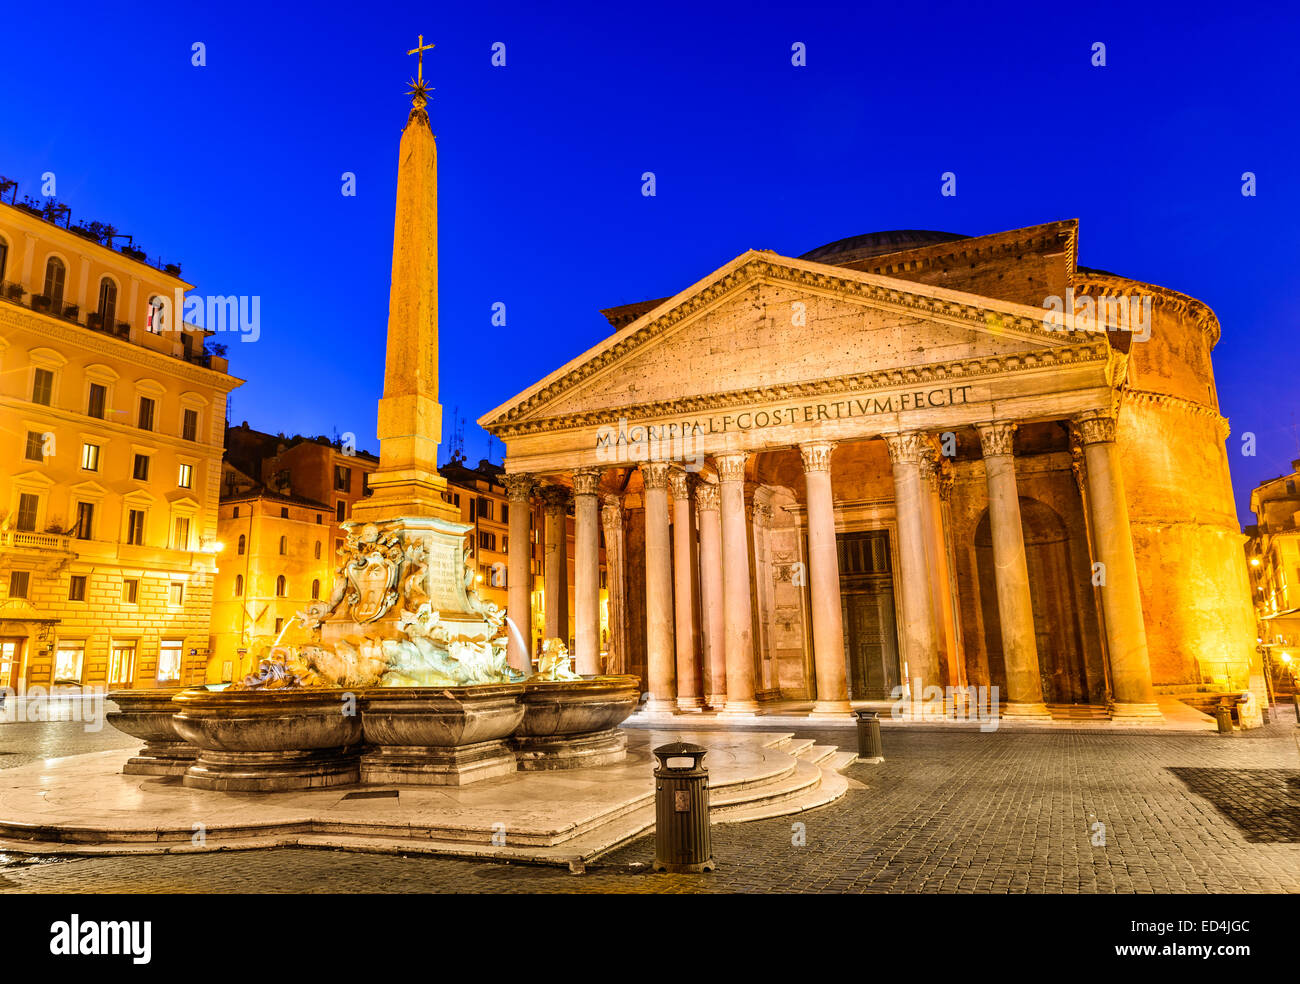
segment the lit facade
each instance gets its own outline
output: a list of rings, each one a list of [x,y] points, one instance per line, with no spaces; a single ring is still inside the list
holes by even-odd
[[[0,203],[0,511],[0,686],[22,692],[34,687],[171,687],[201,681],[207,660],[212,584],[218,556],[217,510],[226,401],[240,381],[228,374],[226,359],[205,351],[205,331],[182,323],[168,324],[170,299],[191,288],[173,267],[160,271],[136,251],[115,249],[24,208]]]
[[[1250,507],[1258,522],[1247,530],[1246,554],[1248,559],[1258,624],[1259,645],[1267,657],[1272,685],[1277,692],[1294,694],[1300,669],[1300,460],[1293,461],[1290,473],[1263,483],[1252,491]]]

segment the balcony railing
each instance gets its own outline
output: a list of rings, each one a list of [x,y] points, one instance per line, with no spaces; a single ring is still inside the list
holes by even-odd
[[[65,535],[12,530],[0,530],[0,549],[15,549],[70,552],[71,537]]]

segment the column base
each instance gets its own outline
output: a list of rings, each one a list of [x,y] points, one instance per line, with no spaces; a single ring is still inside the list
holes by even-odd
[[[750,717],[756,714],[760,706],[757,701],[750,699],[748,700],[728,700],[718,713],[719,718],[740,717]]]
[[[1033,703],[1013,702],[1006,702],[1001,705],[999,712],[1001,717],[1018,721],[1035,721],[1050,722],[1052,718],[1045,704],[1040,702]]]
[[[713,710],[720,710],[725,706],[726,700],[726,693],[706,695],[705,700],[706,706]]]
[[[676,703],[676,709],[678,713],[699,713],[703,711],[703,703],[699,697],[684,697],[678,696]]]
[[[1143,725],[1148,726],[1162,724],[1165,720],[1156,703],[1111,703],[1110,708],[1110,716],[1112,723],[1126,725]]]
[[[677,712],[676,700],[656,698],[652,696],[641,706],[641,713],[650,716],[671,716]]]
[[[820,700],[816,701],[810,713],[810,717],[827,717],[842,718],[852,713],[852,706],[846,698],[839,700]]]

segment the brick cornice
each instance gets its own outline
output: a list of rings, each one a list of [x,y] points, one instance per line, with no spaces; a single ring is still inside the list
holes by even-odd
[[[1174,290],[1112,274],[1081,270],[1076,273],[1075,288],[1077,294],[1089,296],[1133,295],[1135,286],[1142,294],[1150,294],[1154,302],[1188,319],[1210,337],[1211,347],[1217,343],[1221,335],[1221,327],[1214,312],[1203,302]]]
[[[0,332],[10,329],[29,330],[42,334],[54,342],[73,345],[81,349],[130,361],[147,370],[167,374],[199,387],[218,390],[228,394],[245,381],[230,374],[197,366],[182,359],[153,351],[143,346],[97,332],[39,312],[35,312],[7,303],[0,303]]]

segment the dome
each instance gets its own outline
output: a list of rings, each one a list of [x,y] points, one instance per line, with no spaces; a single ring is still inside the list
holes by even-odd
[[[969,238],[963,235],[929,230],[890,230],[849,237],[815,248],[798,258],[833,265],[842,265],[868,258],[911,249]]]

